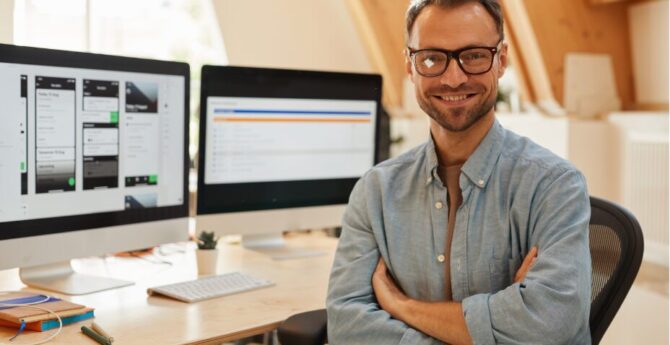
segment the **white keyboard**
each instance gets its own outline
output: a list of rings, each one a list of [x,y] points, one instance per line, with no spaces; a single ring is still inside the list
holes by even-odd
[[[213,298],[257,289],[275,285],[272,281],[255,278],[251,276],[237,272],[233,272],[220,275],[203,277],[195,280],[166,285],[147,289],[150,295],[159,294],[189,303],[200,301]]]

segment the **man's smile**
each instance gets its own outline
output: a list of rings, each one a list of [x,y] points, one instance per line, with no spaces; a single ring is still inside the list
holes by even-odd
[[[464,105],[470,102],[477,94],[475,93],[462,93],[460,94],[436,95],[434,95],[431,97],[441,104],[450,107],[459,107]]]

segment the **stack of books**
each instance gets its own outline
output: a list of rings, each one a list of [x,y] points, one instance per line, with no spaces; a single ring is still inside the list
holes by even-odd
[[[55,312],[61,319],[64,325],[73,323],[92,318],[94,317],[94,309],[78,304],[52,297],[46,298],[46,296],[27,292],[15,292],[17,293],[0,294],[0,326],[16,328],[21,328],[21,324],[25,321],[25,329],[36,331],[46,331],[54,328],[58,328],[59,324],[58,320],[53,313],[48,312],[44,310],[22,306],[6,306],[6,304],[21,304],[34,303],[39,302],[33,306],[46,309]]]

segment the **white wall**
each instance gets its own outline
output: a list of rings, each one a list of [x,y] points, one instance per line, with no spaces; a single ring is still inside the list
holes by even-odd
[[[636,102],[643,104],[667,104],[669,92],[669,33],[668,29],[669,21],[669,1],[646,1],[638,4],[634,4],[629,7],[629,17],[632,55],[636,97]]]
[[[14,0],[0,0],[0,43],[10,44],[13,43],[13,24]]]
[[[371,73],[372,69],[350,14],[344,0],[281,0],[212,0],[219,23],[230,64],[251,66],[302,69],[311,69]]]

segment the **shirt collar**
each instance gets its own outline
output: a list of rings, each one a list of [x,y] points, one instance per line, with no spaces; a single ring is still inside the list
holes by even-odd
[[[487,187],[486,186],[493,170],[502,151],[503,142],[505,135],[505,131],[496,118],[491,128],[479,145],[465,163],[461,170],[471,181],[475,185],[481,188]],[[438,161],[433,138],[429,134],[429,140],[425,148],[425,153],[427,158],[426,171],[426,185],[430,184],[437,176]]]
[[[434,141],[431,134],[429,132],[429,140],[425,147],[425,156],[427,160],[426,163],[426,176],[425,185],[430,185],[433,180],[437,178],[437,169],[439,165],[436,152],[435,147]]]
[[[465,163],[462,169],[463,173],[477,186],[481,188],[485,187],[488,181],[502,151],[503,142],[505,137],[505,130],[496,119],[491,128],[475,151],[472,154]]]

